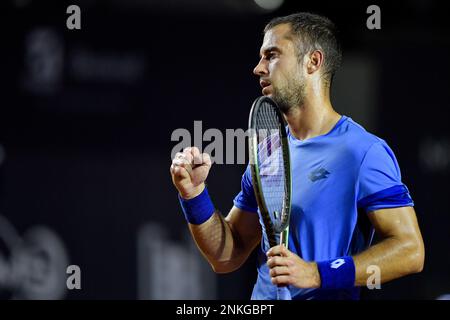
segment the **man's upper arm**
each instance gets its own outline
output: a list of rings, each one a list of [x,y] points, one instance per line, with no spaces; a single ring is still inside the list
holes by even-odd
[[[233,200],[234,206],[243,210],[244,211],[255,213],[257,216],[258,205],[255,197],[252,183],[250,170],[250,166],[247,166],[246,170],[242,176],[241,183],[241,190],[238,194]]]
[[[227,216],[226,220],[230,226],[239,249],[246,258],[261,240],[262,234],[261,227],[259,221],[259,217],[257,212],[258,208],[252,185],[250,170],[250,166],[247,166],[246,170],[242,176],[241,185],[241,190],[233,200],[234,205]]]
[[[368,280],[367,270],[371,266],[376,266],[380,268],[381,273],[381,280],[383,283],[410,274],[420,272],[423,268],[425,255],[422,237],[419,228],[415,212],[412,206],[404,206],[402,207],[388,208],[373,210],[368,213],[368,217],[375,229],[382,239],[381,241],[360,253],[354,257],[356,273],[356,279],[355,283],[359,286],[366,285]]]
[[[259,222],[258,214],[254,212],[245,211],[235,206],[234,205],[225,219],[229,225],[232,232],[235,243],[239,251],[239,255],[246,259],[257,245],[260,241],[262,236],[261,226]]]
[[[368,216],[377,233],[383,238],[396,238],[402,241],[406,241],[412,245],[418,245],[423,252],[423,242],[414,207],[407,206],[401,207],[381,209],[369,212]]]
[[[380,141],[375,143],[369,148],[361,165],[360,169],[357,200],[358,208],[364,209],[367,212],[375,211],[381,209],[392,208],[409,207],[415,205],[406,186],[402,183],[400,169],[394,154],[384,141]]]

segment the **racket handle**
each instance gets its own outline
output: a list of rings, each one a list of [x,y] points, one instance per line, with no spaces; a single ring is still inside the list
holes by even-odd
[[[281,232],[280,237],[280,244],[283,245],[288,249],[288,244],[289,230],[289,226],[288,226]]]
[[[277,287],[277,300],[292,300],[292,298],[289,290],[288,287]]]
[[[277,287],[277,300],[292,300],[292,298],[289,290],[288,287]],[[286,246],[284,247],[288,248],[288,246],[289,226],[288,226],[281,232],[280,237],[280,244]]]

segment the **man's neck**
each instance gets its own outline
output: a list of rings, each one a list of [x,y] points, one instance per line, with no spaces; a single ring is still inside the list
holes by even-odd
[[[287,121],[292,135],[300,140],[304,140],[325,134],[332,130],[341,117],[333,108],[329,99],[329,98],[318,97],[315,99],[306,100],[304,104],[301,106],[293,108],[286,116]]]

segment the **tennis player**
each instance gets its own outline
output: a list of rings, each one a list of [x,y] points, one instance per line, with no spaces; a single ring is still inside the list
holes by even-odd
[[[225,218],[215,209],[204,184],[212,163],[209,157],[193,146],[176,155],[171,166],[172,180],[179,192],[179,199],[193,237],[202,253],[217,273],[226,273],[238,269],[259,244],[257,266],[258,274],[251,299],[276,299],[277,286],[287,286],[293,299],[359,299],[360,286],[365,286],[371,271],[379,269],[382,283],[410,274],[420,272],[424,264],[424,247],[411,197],[407,188],[402,182],[399,166],[393,152],[385,141],[368,132],[349,117],[336,113],[330,101],[330,89],[333,76],[341,61],[341,52],[334,25],[328,18],[308,13],[299,13],[273,19],[265,27],[259,62],[253,72],[259,78],[263,95],[271,97],[279,106],[287,119],[292,171],[292,205],[288,251],[284,246],[276,246],[270,249],[262,227],[253,190],[249,168],[243,174],[240,193],[234,198],[234,206]],[[371,245],[373,230],[379,235],[380,241]]]

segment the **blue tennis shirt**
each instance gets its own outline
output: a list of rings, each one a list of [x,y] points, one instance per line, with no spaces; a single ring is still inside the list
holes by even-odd
[[[329,133],[302,141],[297,139],[288,131],[292,176],[292,198],[289,240],[289,249],[307,261],[324,261],[347,255],[353,255],[365,249],[370,243],[373,231],[367,219],[366,213],[379,209],[414,205],[406,186],[402,183],[400,169],[394,154],[385,141],[368,132],[349,117],[343,116]],[[242,210],[258,213],[263,231],[263,237],[258,252],[257,266],[258,274],[251,299],[276,299],[276,287],[271,283],[268,269],[266,253],[269,247],[261,217],[254,194],[249,166],[241,181],[241,190],[234,200],[234,205]],[[288,286],[292,299],[359,299],[359,288],[343,290],[305,289]]]

